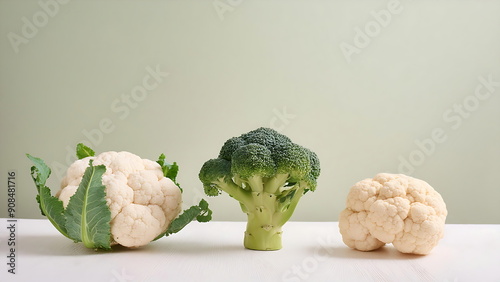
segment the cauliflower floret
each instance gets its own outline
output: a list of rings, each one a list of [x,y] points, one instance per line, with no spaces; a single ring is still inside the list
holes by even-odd
[[[440,194],[424,181],[401,174],[379,173],[372,179],[366,179],[357,183],[351,188],[347,198],[346,209],[341,212],[339,222],[339,228],[345,244],[352,248],[363,251],[371,251],[379,248],[387,243],[392,243],[397,250],[404,253],[427,254],[436,246],[439,240],[443,237],[445,221],[447,214],[446,206]]]
[[[102,153],[94,157],[88,157],[75,161],[68,169],[66,174],[61,183],[61,188],[56,195],[63,203],[64,207],[68,206],[69,199],[76,191],[90,160],[93,160],[93,165],[105,165],[106,171],[102,177],[102,182],[105,187],[106,201],[111,213],[111,227],[112,243],[130,247],[137,247],[146,245],[167,229],[170,224],[178,215],[181,210],[181,191],[172,180],[163,176],[162,170],[159,164],[150,160],[143,159],[129,152],[117,152],[112,151]]]

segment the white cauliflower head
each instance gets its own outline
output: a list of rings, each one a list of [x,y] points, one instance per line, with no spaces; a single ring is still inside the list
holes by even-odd
[[[371,251],[379,248],[387,243],[392,243],[397,250],[404,253],[429,254],[443,236],[445,221],[447,214],[446,206],[440,194],[424,181],[401,174],[379,173],[372,179],[366,179],[357,183],[351,188],[347,198],[346,209],[341,212],[339,222],[339,228],[345,244],[351,248],[363,251]]]
[[[63,203],[66,208],[70,199],[76,191],[90,160],[93,160],[93,166],[102,165],[106,166],[106,171],[102,177],[102,182],[105,187],[106,201],[111,213],[111,227],[112,243],[130,247],[136,247],[146,245],[167,229],[170,224],[178,215],[181,210],[181,191],[171,179],[165,177],[159,164],[147,159],[142,159],[138,156],[128,152],[117,152],[111,151],[102,153],[94,157],[88,157],[75,161],[68,169],[66,175],[62,181],[60,190],[56,195]]]

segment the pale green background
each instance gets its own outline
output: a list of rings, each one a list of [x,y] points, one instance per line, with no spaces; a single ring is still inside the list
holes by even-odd
[[[414,141],[430,138],[433,130],[440,127],[448,137],[412,172],[413,176],[426,180],[441,193],[448,206],[448,223],[500,223],[500,110],[500,87],[487,99],[481,102],[460,125],[443,119],[443,114],[473,95],[481,76],[500,81],[500,1],[401,1],[402,13],[392,15],[391,20],[349,64],[339,48],[342,42],[353,44],[356,27],[363,28],[374,19],[371,12],[386,9],[387,1],[232,1],[234,7],[219,18],[212,1],[72,1],[59,7],[59,11],[15,53],[7,35],[12,32],[22,36],[23,17],[29,20],[42,9],[36,1],[0,1],[0,131],[1,216],[6,217],[6,174],[9,169],[17,169],[17,218],[41,218],[35,199],[35,188],[29,176],[30,161],[23,155],[28,152],[44,159],[52,165],[56,162],[66,165],[67,148],[87,139],[82,132],[96,130],[103,119],[109,118],[113,124],[113,131],[103,134],[102,142],[92,145],[96,151],[126,150],[154,160],[162,152],[182,166],[179,179],[185,188],[184,202],[191,205],[200,197],[202,188],[196,175],[204,161],[217,156],[220,146],[227,139],[261,126],[282,126],[282,131],[296,142],[314,150],[320,157],[322,170],[317,191],[303,197],[292,219],[296,221],[337,221],[350,186],[361,179],[372,177],[378,172],[397,172],[401,156],[407,159],[419,149]],[[141,84],[147,74],[146,67],[157,67],[170,74],[126,115],[111,108],[114,101]],[[216,220],[246,220],[237,202],[224,195],[209,199]],[[49,183],[55,192],[60,178],[55,172]],[[276,113],[284,110],[293,117],[283,122]]]

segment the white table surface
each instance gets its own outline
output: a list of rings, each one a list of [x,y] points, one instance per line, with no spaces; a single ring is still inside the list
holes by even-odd
[[[18,219],[16,239],[16,275],[8,274],[7,269],[7,219],[2,219],[0,247],[0,281],[191,281],[399,281],[500,281],[500,225],[447,225],[445,236],[431,254],[423,256],[400,254],[390,244],[374,252],[361,252],[350,249],[343,244],[337,222],[289,222],[284,226],[283,249],[278,251],[255,251],[244,249],[242,244],[245,222],[213,222],[202,224],[194,222],[179,233],[137,249],[118,248],[108,252],[98,252],[87,249],[80,243],[76,244],[64,237],[46,220]]]

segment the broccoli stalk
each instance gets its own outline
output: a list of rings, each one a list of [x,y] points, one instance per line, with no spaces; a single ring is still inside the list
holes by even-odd
[[[217,159],[211,159],[204,164],[200,171],[199,177],[204,185],[205,193],[210,196],[220,195],[220,191],[224,191],[239,202],[242,209],[248,216],[248,220],[244,240],[244,246],[249,249],[260,250],[277,250],[282,248],[282,227],[291,217],[302,195],[309,191],[314,191],[316,187],[316,180],[320,173],[319,161],[316,154],[305,148],[291,142],[289,138],[269,128],[261,128],[230,139],[223,146]]]

